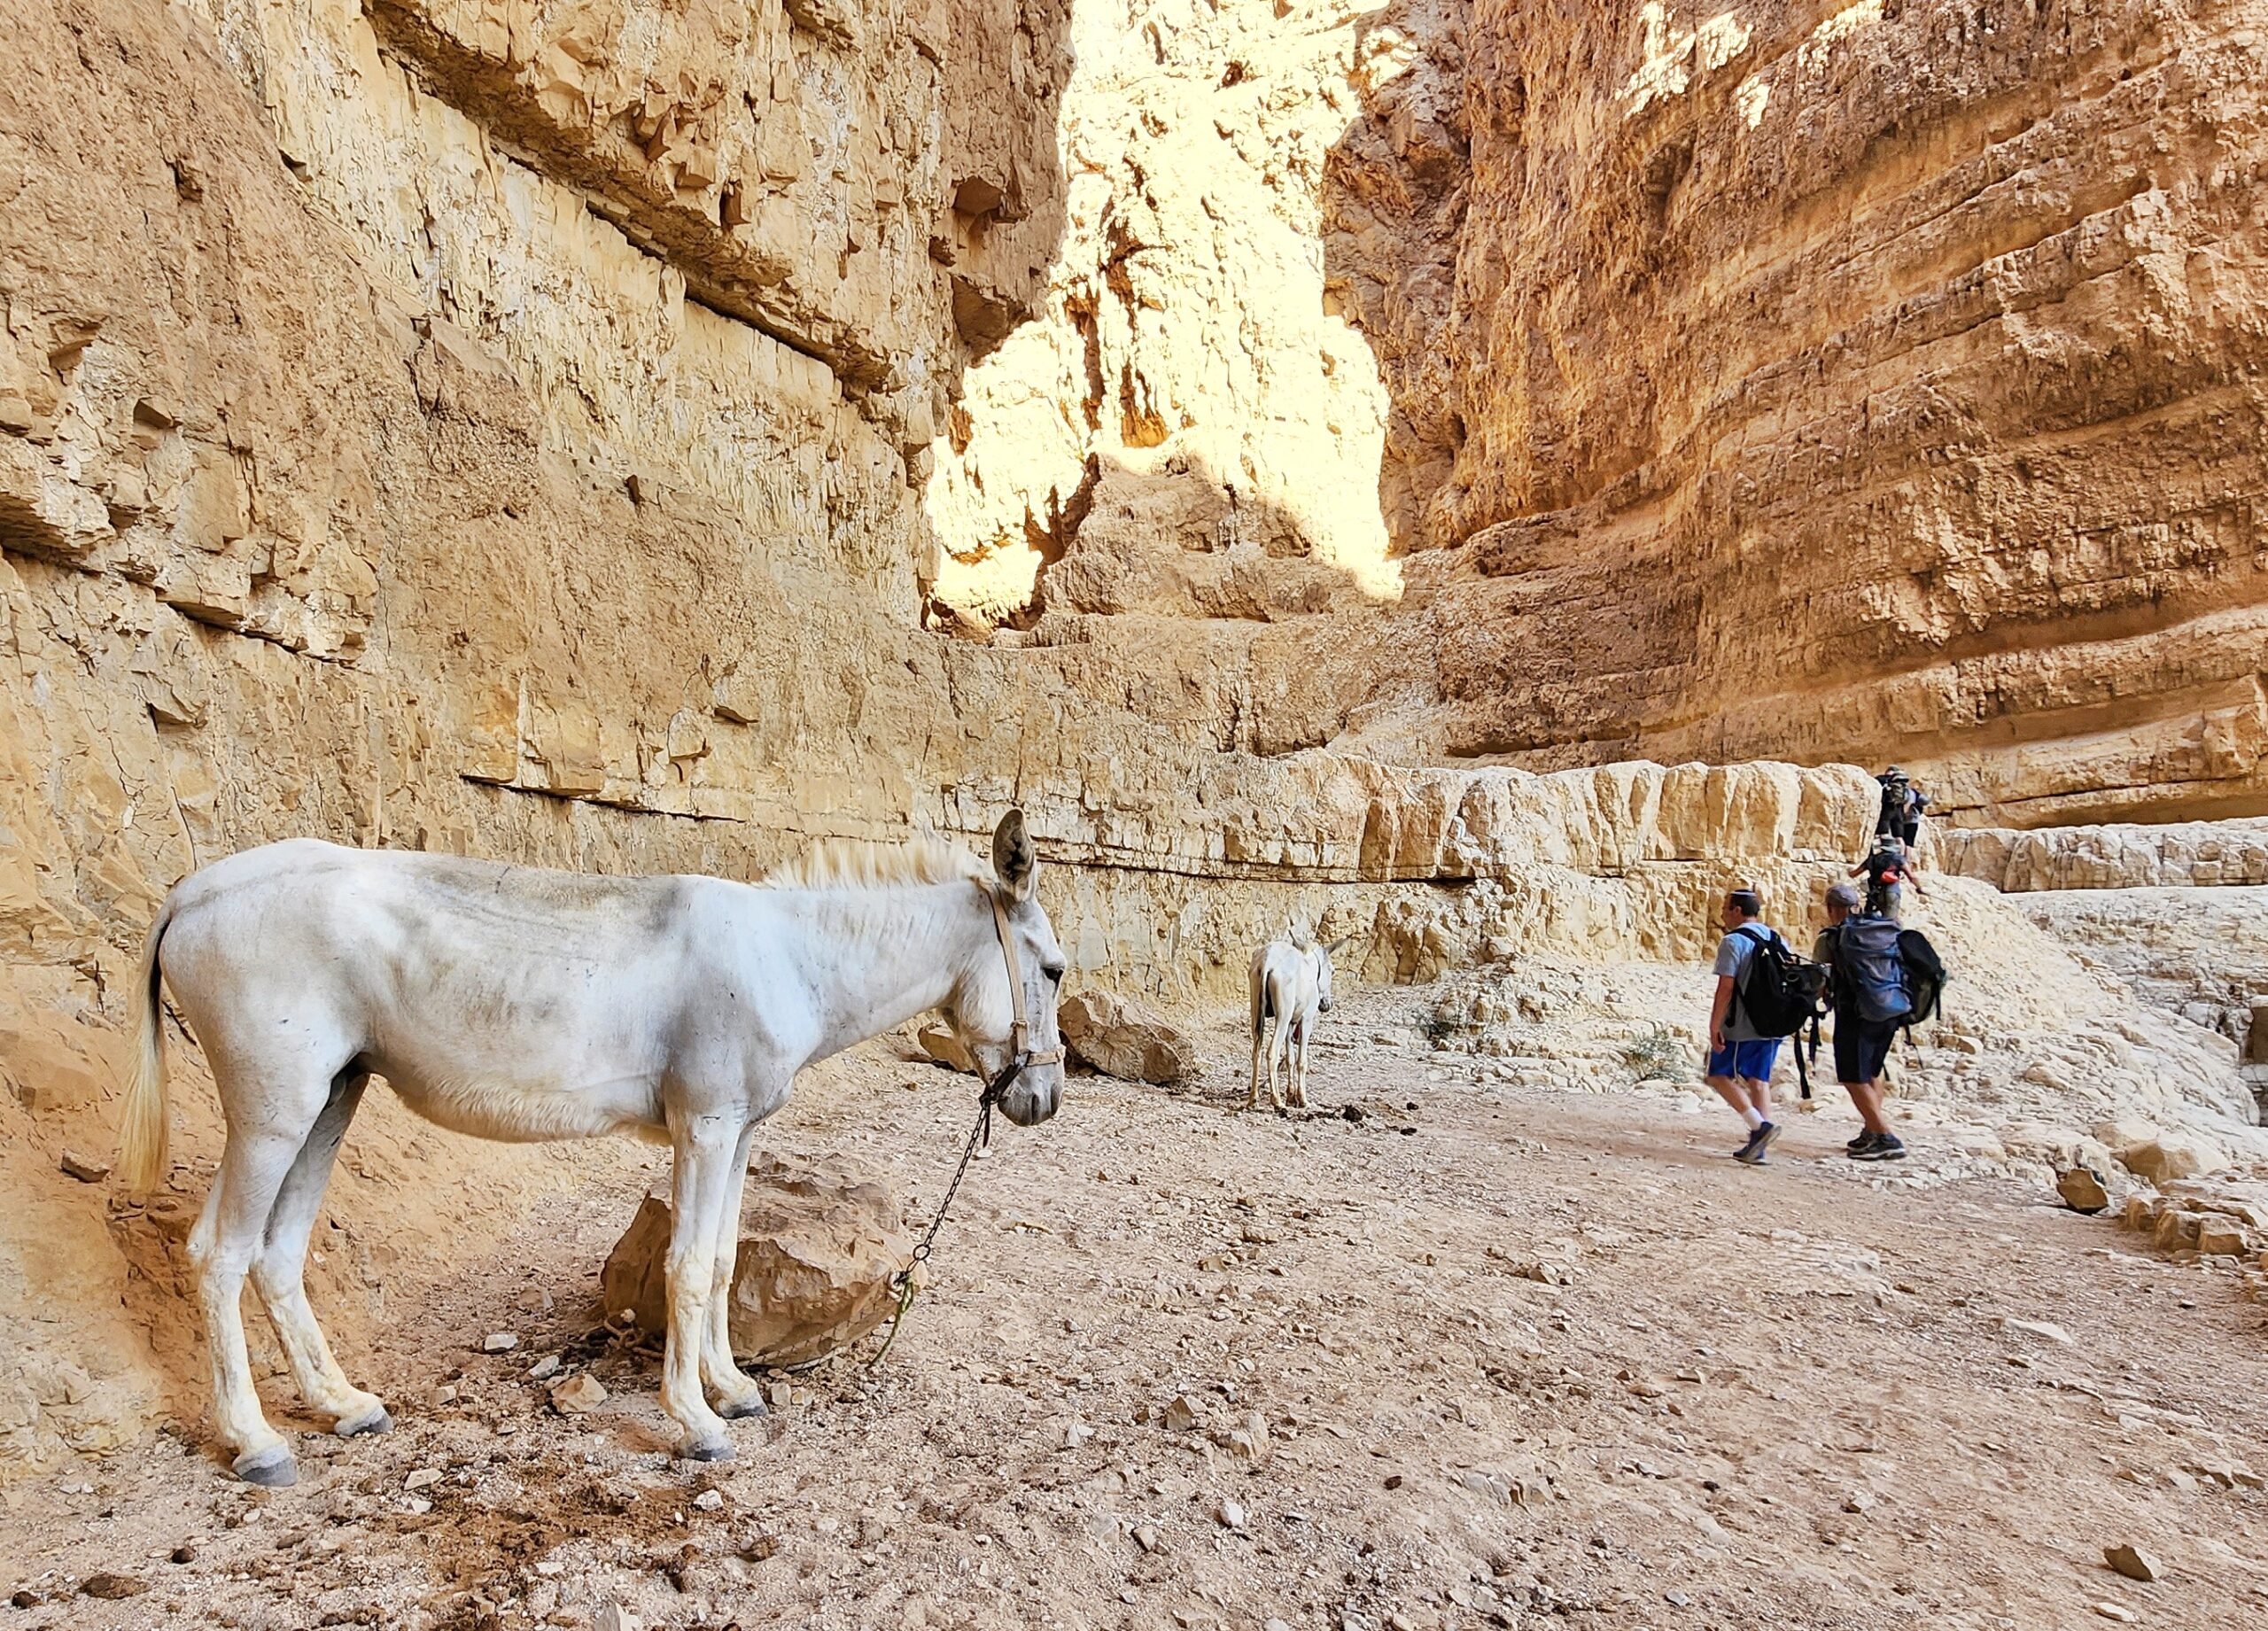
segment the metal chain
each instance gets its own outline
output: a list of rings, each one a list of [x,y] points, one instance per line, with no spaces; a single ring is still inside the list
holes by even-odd
[[[1011,1031],[1009,1060],[998,1076],[984,1083],[978,1100],[978,1115],[952,1177],[929,1225],[915,1248],[907,1267],[893,1276],[890,1284],[897,1300],[889,1333],[866,1366],[869,1371],[879,1364],[901,1332],[917,1293],[915,1275],[928,1261],[961,1182],[980,1146],[989,1146],[993,1111],[1024,1070],[1032,1063],[1060,1063],[1064,1054],[1060,1040],[1053,1049],[1036,1053],[1029,1048],[1029,1027],[1022,980],[1006,911],[998,893],[983,888],[1006,965],[1014,1021]]]
[[[879,1365],[901,1332],[917,1292],[915,1274],[928,1261],[964,1177],[980,1146],[989,1146],[992,1112],[1024,1067],[1025,1060],[1019,1057],[981,1092],[977,1115],[965,1144],[959,1161],[927,1231],[913,1250],[908,1265],[893,1276],[890,1284],[897,1301],[889,1333],[866,1366],[870,1370]]]

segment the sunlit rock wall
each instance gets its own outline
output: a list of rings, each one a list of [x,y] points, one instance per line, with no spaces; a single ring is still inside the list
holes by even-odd
[[[1724,4],[1396,1],[1371,21],[1368,49],[1410,64],[1366,98],[1367,117],[1334,153],[1331,261],[1395,396],[1380,494],[1411,558],[1404,576],[1440,629],[1437,749],[1542,766],[1619,757],[1899,761],[1925,773],[1946,807],[2008,823],[2256,812],[2268,806],[2263,364],[2263,7],[2249,3],[2084,4],[1803,0]]]

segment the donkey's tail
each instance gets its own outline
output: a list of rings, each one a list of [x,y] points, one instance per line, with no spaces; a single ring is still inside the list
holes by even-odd
[[[128,1006],[136,1055],[120,1124],[120,1169],[129,1192],[143,1193],[154,1187],[166,1172],[168,1122],[162,1029],[160,944],[173,914],[173,901],[169,897],[149,933]]]

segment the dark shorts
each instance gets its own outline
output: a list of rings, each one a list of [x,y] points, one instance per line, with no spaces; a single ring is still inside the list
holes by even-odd
[[[1837,1078],[1842,1083],[1866,1083],[1879,1077],[1898,1030],[1896,1024],[1872,1024],[1838,1015],[1836,1020],[1833,1044]]]
[[[1768,1082],[1772,1076],[1782,1039],[1767,1039],[1728,1042],[1724,1048],[1710,1053],[1704,1075],[1713,1077],[1727,1077]]]

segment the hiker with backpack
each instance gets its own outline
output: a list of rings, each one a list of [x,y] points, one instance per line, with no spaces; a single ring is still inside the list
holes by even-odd
[[[1879,835],[1897,839],[1910,850],[1918,841],[1921,819],[1930,802],[1929,795],[1912,784],[1907,773],[1899,766],[1891,765],[1876,780],[1881,788],[1881,804],[1876,831]]]
[[[1782,1038],[1792,1033],[1802,1021],[1783,1014],[1783,972],[1798,966],[1780,935],[1761,921],[1761,900],[1754,891],[1743,887],[1728,892],[1720,919],[1725,932],[1715,958],[1716,989],[1710,1020],[1710,1053],[1705,1073],[1708,1084],[1740,1115],[1750,1134],[1734,1157],[1749,1165],[1765,1164],[1767,1148],[1782,1130],[1772,1121],[1769,1083]]]
[[[1879,835],[1869,855],[1845,875],[1854,880],[1862,876],[1867,880],[1864,910],[1869,914],[1895,919],[1899,913],[1903,888],[1910,887],[1918,901],[1928,899],[1915,874],[1915,853],[1909,843],[1897,836]]]
[[[1834,1018],[1833,1046],[1837,1079],[1849,1093],[1862,1120],[1862,1132],[1845,1146],[1851,1160],[1876,1161],[1903,1160],[1907,1151],[1886,1120],[1880,1079],[1895,1037],[1936,1014],[1946,974],[1933,949],[1919,931],[1902,928],[1894,916],[1874,911],[1851,882],[1831,885],[1824,898],[1829,921],[1814,943],[1813,959],[1828,970],[1828,993]]]

